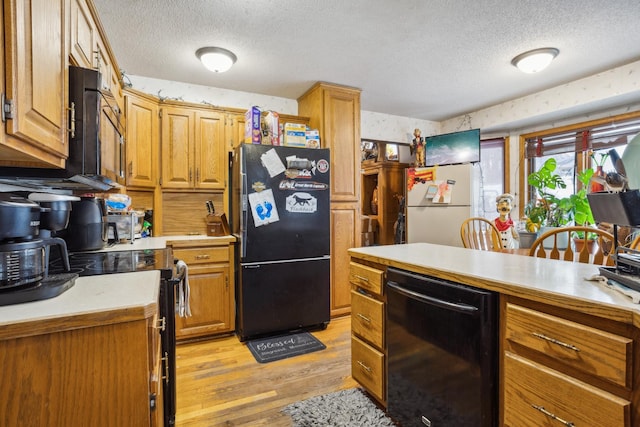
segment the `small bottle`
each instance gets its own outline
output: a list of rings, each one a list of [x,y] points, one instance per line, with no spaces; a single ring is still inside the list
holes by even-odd
[[[378,213],[378,188],[377,184],[372,193],[371,206],[371,211],[373,215],[377,215]]]

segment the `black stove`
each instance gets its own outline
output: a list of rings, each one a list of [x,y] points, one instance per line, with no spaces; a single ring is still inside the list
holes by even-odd
[[[99,252],[85,252],[69,253],[69,264],[71,272],[81,277],[97,275],[112,274],[143,271],[160,270],[163,279],[170,279],[173,274],[174,261],[171,248],[155,249]],[[49,274],[58,274],[66,272],[61,258],[51,260],[49,267]]]

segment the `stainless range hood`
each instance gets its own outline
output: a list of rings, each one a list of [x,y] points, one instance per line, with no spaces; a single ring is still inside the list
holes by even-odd
[[[74,119],[69,128],[75,130],[69,134],[69,155],[64,169],[0,167],[0,183],[36,189],[56,189],[82,191],[107,191],[120,187],[124,180],[124,133],[119,109],[111,97],[100,92],[101,76],[97,70],[69,66],[69,105],[73,105],[74,113],[69,115]]]

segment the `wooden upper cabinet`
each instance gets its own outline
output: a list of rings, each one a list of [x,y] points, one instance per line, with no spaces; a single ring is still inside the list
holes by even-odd
[[[125,169],[126,185],[136,187],[155,187],[158,181],[159,123],[159,109],[157,101],[153,98],[127,90],[126,95],[126,165]]]
[[[225,129],[225,119],[224,114],[218,112],[208,111],[196,111],[195,118],[195,165],[196,173],[195,186],[199,188],[218,189],[224,189],[225,187],[227,150],[224,143]]]
[[[227,125],[226,130],[227,134],[225,138],[227,142],[227,151],[233,151],[237,147],[244,142],[245,124],[245,113],[229,113],[227,117]]]
[[[85,0],[71,0],[70,5],[70,56],[77,67],[94,68],[96,45],[98,36],[96,27],[92,16],[88,6]]]
[[[69,57],[72,64],[82,67],[96,69],[101,73],[101,81],[100,90],[111,94],[120,110],[124,110],[124,99],[119,70],[105,34],[102,32],[96,10],[88,0],[70,0],[69,27]]]
[[[298,99],[298,111],[300,115],[310,117],[310,127],[319,129],[323,147],[331,149],[331,201],[355,201],[359,199],[360,159],[360,90],[321,82],[315,85]]]
[[[195,128],[194,124],[195,116],[193,111],[177,107],[163,106],[161,110],[161,138],[162,186],[166,188],[192,188],[195,175],[193,162],[194,152],[193,154]]]
[[[226,172],[226,154],[224,114],[216,111],[177,106],[163,106],[161,110],[162,188],[187,189],[224,189]]]
[[[6,109],[10,107],[11,111],[6,119],[5,137],[0,151],[3,163],[15,161],[15,165],[25,164],[63,167],[68,154],[67,135],[67,104],[68,100],[67,81],[67,23],[65,6],[68,0],[8,0],[4,2],[5,46],[5,67]]]

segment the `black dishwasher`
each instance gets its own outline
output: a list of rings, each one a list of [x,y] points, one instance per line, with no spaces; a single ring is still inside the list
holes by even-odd
[[[403,427],[421,426],[446,427],[490,427],[498,425],[498,382],[497,319],[498,297],[496,293],[448,281],[396,269],[389,268],[385,290],[387,296],[386,321],[386,343],[388,354],[387,410],[390,416]]]

